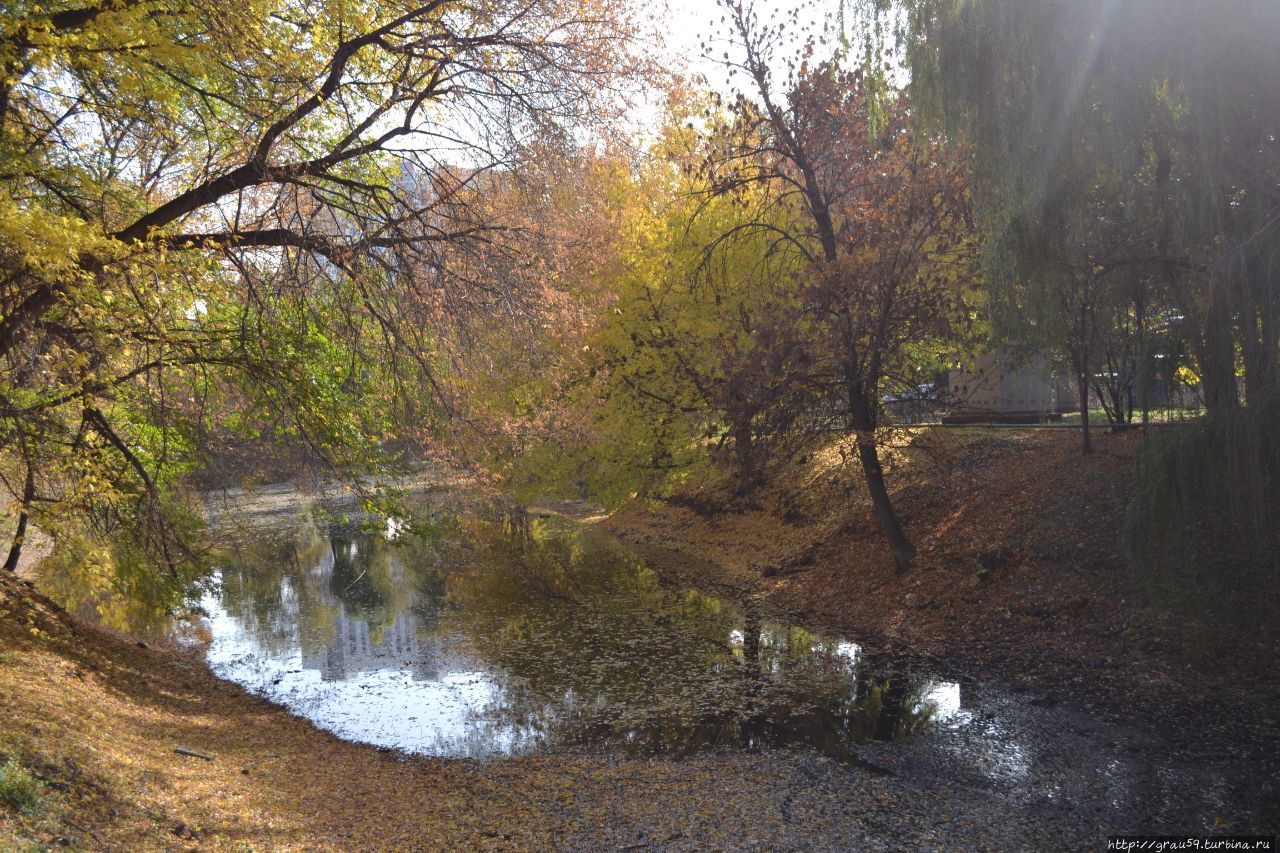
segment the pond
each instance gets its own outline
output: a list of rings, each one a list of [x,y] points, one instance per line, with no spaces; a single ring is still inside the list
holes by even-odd
[[[213,672],[308,719],[342,738],[413,753],[450,757],[484,757],[559,750],[678,756],[709,748],[807,745],[852,762],[855,743],[898,738],[929,726],[964,722],[960,684],[923,674],[871,666],[862,645],[695,589],[667,586],[633,553],[598,528],[555,516],[481,508],[458,511],[436,506],[411,528],[393,521],[380,528],[303,514],[256,526],[223,558],[216,591],[206,596],[198,625]]]
[[[200,615],[176,621],[83,588],[64,561],[50,560],[41,584],[83,615],[146,637],[197,641],[213,671],[342,738],[408,754],[484,760],[513,756],[593,755],[611,764],[619,756],[680,757],[703,751],[766,751],[757,759],[783,774],[787,795],[820,789],[856,810],[867,792],[891,790],[895,820],[928,827],[959,813],[975,821],[997,809],[1001,820],[1070,828],[1064,838],[1099,838],[1118,828],[1183,830],[1190,827],[1274,826],[1277,754],[1270,727],[1243,734],[1214,714],[1190,742],[1162,733],[1168,715],[1156,705],[1132,716],[1077,703],[1005,678],[990,662],[942,663],[919,651],[841,636],[736,598],[661,578],[634,553],[597,527],[554,515],[495,509],[459,490],[422,494],[413,525],[343,518],[340,506],[324,512],[299,509],[299,495],[283,487],[262,495],[229,495],[214,526],[228,541]],[[1081,693],[1094,665],[1080,665],[1072,679]]]

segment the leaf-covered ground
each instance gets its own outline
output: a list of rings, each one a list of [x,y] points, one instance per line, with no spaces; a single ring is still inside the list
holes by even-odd
[[[708,753],[680,760],[624,760],[587,756],[508,759],[484,763],[408,758],[335,739],[282,710],[214,678],[200,663],[170,649],[140,647],[132,640],[77,622],[14,577],[0,576],[0,759],[16,758],[41,781],[43,806],[23,814],[0,803],[0,848],[39,849],[44,845],[103,850],[747,849],[1002,849],[1008,839],[1041,848],[1060,837],[1100,838],[1097,819],[1065,812],[1051,813],[1020,793],[958,783],[952,777],[910,772],[910,751],[877,758],[900,771],[891,777],[875,774],[804,751]],[[179,747],[215,756],[211,761],[174,752]]]
[[[1011,680],[1025,692],[999,693],[1028,736],[1009,748],[1035,753],[1035,762],[1010,776],[1001,753],[984,769],[923,739],[869,746],[863,756],[894,772],[885,776],[801,750],[711,752],[678,760],[569,755],[476,762],[409,758],[341,741],[211,675],[198,659],[82,624],[11,576],[0,577],[0,763],[15,757],[42,785],[42,807],[21,812],[0,802],[0,849],[64,845],[90,850],[715,849],[1049,849],[1102,847],[1109,831],[1265,830],[1280,819],[1274,793],[1280,732],[1274,717],[1277,685],[1259,648],[1238,645],[1235,658],[1196,656],[1174,626],[1128,601],[1114,546],[1115,509],[1122,500],[1136,437],[1110,437],[1096,458],[1081,464],[1069,435],[1005,432],[939,438],[901,457],[894,479],[923,555],[915,572],[895,578],[856,493],[830,453],[775,481],[750,508],[717,513],[713,491],[611,520],[608,525],[643,547],[659,566],[767,599],[815,620],[953,661],[981,702],[985,684]],[[988,579],[974,578],[985,553],[1003,549]],[[174,753],[179,746],[216,756],[212,761]],[[1252,787],[1256,802],[1237,802]]]
[[[1054,702],[1071,698],[1079,707],[1142,721],[1154,731],[1199,747],[1214,741],[1224,750],[1280,750],[1275,710],[1280,701],[1280,634],[1213,633],[1140,599],[1120,553],[1120,530],[1141,433],[1096,434],[1097,453],[1082,458],[1076,430],[934,429],[909,432],[888,455],[887,474],[897,506],[920,553],[913,571],[898,576],[860,485],[856,461],[841,458],[836,445],[806,461],[775,470],[766,486],[745,500],[731,498],[729,484],[712,482],[665,503],[636,507],[607,520],[606,527],[638,549],[657,568],[673,575],[696,575],[838,631],[869,638],[876,646],[938,657],[981,678],[1002,678]]]

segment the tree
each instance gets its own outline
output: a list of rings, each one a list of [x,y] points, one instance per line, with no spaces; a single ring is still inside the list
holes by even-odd
[[[763,24],[751,5],[725,3],[731,36],[740,56],[728,63],[746,78],[749,95],[740,95],[730,106],[731,119],[715,131],[716,143],[704,164],[711,195],[740,196],[745,188],[754,188],[760,200],[726,238],[759,232],[771,234],[777,247],[794,253],[807,269],[801,301],[812,324],[826,379],[855,432],[858,454],[875,512],[899,570],[908,569],[915,553],[890,499],[879,456],[879,435],[884,396],[895,380],[909,382],[924,343],[952,339],[971,321],[976,252],[969,215],[967,181],[959,160],[913,132],[904,96],[869,97],[875,89],[863,69],[844,70],[840,59],[792,70],[784,96],[776,93],[772,69],[782,28]]]
[[[1261,613],[1256,625],[1274,623],[1275,546],[1280,525],[1280,469],[1274,437],[1280,430],[1280,193],[1280,5],[1266,0],[1143,0],[1034,3],[1017,0],[910,0],[897,42],[906,52],[918,112],[968,145],[974,157],[977,210],[1001,251],[992,256],[992,300],[1020,308],[1035,300],[1046,310],[1022,314],[1041,321],[1033,331],[1060,348],[1077,348],[1081,391],[1107,349],[1136,353],[1139,399],[1148,398],[1156,344],[1184,362],[1164,369],[1196,376],[1208,416],[1144,447],[1129,513],[1125,549],[1144,578],[1170,590],[1200,614],[1214,594]]]
[[[800,317],[795,258],[777,249],[769,232],[742,218],[742,203],[751,204],[749,190],[734,198],[698,198],[698,180],[692,170],[702,145],[697,141],[680,153],[669,149],[654,169],[669,174],[664,208],[636,234],[648,263],[622,279],[621,292],[599,342],[601,365],[612,387],[607,398],[619,423],[667,434],[658,457],[671,460],[698,454],[704,441],[718,438],[717,449],[727,445],[740,496],[758,486],[764,464],[789,443],[791,429],[806,408],[811,390],[807,377],[812,342],[794,334]],[[750,234],[736,230],[743,224],[751,226]]]
[[[1270,249],[1280,232],[1280,198],[1275,189],[1280,169],[1280,95],[1274,84],[1280,69],[1274,45],[1280,36],[1280,8],[1273,3],[1242,0],[1211,4],[1192,0],[1127,2],[1027,3],[1013,1],[912,0],[908,23],[898,34],[911,68],[918,110],[970,143],[975,156],[976,185],[982,219],[997,239],[1015,229],[1025,235],[1000,260],[1016,266],[993,284],[1023,284],[1071,258],[1044,250],[1045,241],[1054,239],[1082,260],[1079,287],[1098,291],[1103,278],[1132,274],[1161,285],[1170,302],[1161,305],[1142,298],[1135,329],[1166,308],[1184,309],[1192,322],[1185,324],[1207,407],[1218,414],[1239,406],[1235,351],[1240,351],[1246,399],[1263,400],[1273,394],[1280,347],[1277,337],[1277,255]]]
[[[805,346],[784,330],[796,316],[789,257],[771,254],[768,238],[713,244],[735,221],[741,209],[729,199],[702,200],[696,193],[703,140],[688,123],[696,114],[700,96],[676,91],[662,138],[638,156],[620,151],[580,156],[565,172],[563,185],[574,189],[552,205],[531,206],[543,229],[572,231],[576,250],[545,259],[548,277],[558,280],[561,299],[549,301],[541,326],[519,341],[495,342],[496,358],[482,366],[469,387],[491,391],[474,399],[493,421],[490,434],[510,433],[510,440],[490,442],[491,451],[504,447],[517,485],[620,504],[635,493],[662,492],[717,455],[731,461],[740,494],[753,489],[776,445],[788,441],[787,419],[800,411],[805,384],[794,376]]]
[[[144,576],[152,563],[166,565],[174,579],[202,562],[178,479],[200,459],[200,442],[214,422],[251,432],[269,426],[306,443],[339,474],[386,471],[381,445],[399,419],[417,420],[449,409],[441,378],[443,341],[469,318],[509,299],[502,282],[475,281],[471,258],[498,251],[508,233],[481,201],[492,174],[518,169],[529,138],[568,140],[575,124],[604,117],[618,106],[619,83],[630,72],[631,17],[613,0],[466,3],[455,0],[361,4],[200,3],[127,0],[85,5],[18,3],[0,16],[0,158],[5,164],[0,202],[0,473],[21,510],[12,564],[29,514],[64,541],[85,528],[113,539]]]

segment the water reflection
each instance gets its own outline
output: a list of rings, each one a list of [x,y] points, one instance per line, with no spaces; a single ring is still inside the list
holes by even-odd
[[[404,669],[424,680],[436,680],[440,672],[431,664],[435,656],[423,650],[413,612],[398,614],[390,627],[383,631],[380,642],[375,642],[367,621],[348,617],[345,613],[340,613],[335,621],[336,635],[332,644],[324,650],[303,650],[301,664],[303,668],[319,671],[322,681],[341,681],[367,671],[386,669]]]
[[[961,714],[958,684],[877,675],[866,670],[860,646],[689,590],[667,589],[636,557],[607,536],[560,519],[523,514],[438,514],[429,525],[368,530],[300,518],[256,536],[227,557],[219,592],[207,598],[210,664],[218,674],[289,707],[342,737],[420,753],[481,756],[544,749],[582,749],[674,754],[720,746],[757,746],[805,743],[846,759],[857,740],[901,737],[925,725]]]

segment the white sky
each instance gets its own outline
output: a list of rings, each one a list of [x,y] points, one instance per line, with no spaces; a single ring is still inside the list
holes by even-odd
[[[702,43],[712,45],[714,57],[721,58],[727,48],[734,59],[738,55],[726,41],[727,25],[722,20],[727,13],[717,0],[648,0],[659,21],[660,34],[665,39],[667,50],[675,63],[686,63],[691,72],[705,75],[713,88],[727,89],[729,83],[725,67],[721,63],[704,58]],[[762,22],[787,22],[787,33],[800,35],[790,20],[791,15],[798,12],[798,22],[815,35],[822,35],[825,26],[833,26],[839,6],[839,0],[742,0],[758,9]],[[782,68],[789,64],[803,40],[795,37],[776,58],[775,67]]]

